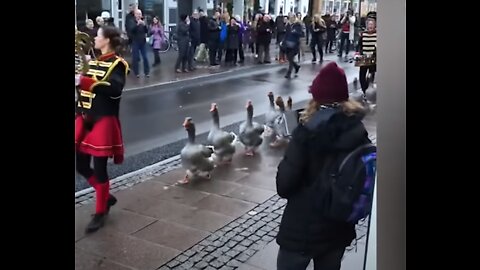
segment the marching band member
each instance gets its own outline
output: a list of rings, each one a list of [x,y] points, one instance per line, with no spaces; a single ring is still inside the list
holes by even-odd
[[[101,26],[95,38],[95,49],[100,50],[102,54],[98,59],[89,61],[89,71],[84,75],[77,75],[76,80],[79,91],[75,121],[76,169],[94,189],[96,194],[96,209],[95,214],[86,229],[87,234],[96,231],[103,225],[109,210],[117,201],[115,197],[109,194],[110,185],[107,170],[107,160],[113,157],[115,165],[123,162],[124,149],[119,118],[119,106],[128,71],[128,63],[123,59],[116,55],[115,51],[121,44],[120,30],[110,26]],[[93,156],[93,168],[89,167]]]
[[[377,35],[376,28],[376,23],[373,18],[369,18],[366,23],[367,27],[366,31],[361,33],[361,36],[358,44],[357,51],[357,56],[370,57],[375,58],[376,56]],[[360,66],[359,77],[361,88],[364,94],[364,100],[365,98],[365,93],[369,86],[370,79],[373,81],[376,70],[376,63],[373,64]],[[370,78],[367,78],[367,70],[369,74],[370,74]]]

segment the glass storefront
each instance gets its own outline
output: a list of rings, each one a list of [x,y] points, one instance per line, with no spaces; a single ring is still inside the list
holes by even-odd
[[[149,24],[152,22],[153,17],[158,16],[163,25],[164,23],[165,25],[165,1],[163,0],[139,0],[138,3],[139,8],[143,11],[144,16]]]
[[[86,19],[91,19],[95,22],[96,17],[100,16],[103,11],[110,11],[112,7],[111,6],[111,0],[76,0],[76,17],[77,27],[80,29],[84,28]]]
[[[322,14],[341,14],[345,12],[348,8],[352,8],[354,11],[354,13],[360,13],[364,17],[368,12],[372,11],[376,11],[377,0],[361,0],[361,2],[358,0],[351,1],[339,0],[323,0]]]

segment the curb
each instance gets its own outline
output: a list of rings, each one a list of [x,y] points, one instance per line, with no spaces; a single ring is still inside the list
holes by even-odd
[[[161,161],[132,172],[125,174],[110,180],[111,186],[111,191],[116,192],[148,180],[152,178],[152,175],[157,176],[161,175],[177,168],[180,164],[180,154]],[[94,189],[91,187],[75,192],[75,203],[76,207],[78,207],[89,202],[93,199]]]

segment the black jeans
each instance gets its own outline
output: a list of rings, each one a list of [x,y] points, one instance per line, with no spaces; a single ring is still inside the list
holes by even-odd
[[[210,65],[215,65],[216,63],[217,54],[219,49],[219,41],[209,41],[208,47],[209,49],[209,53]]]
[[[270,53],[270,44],[259,44],[258,51],[258,62],[261,63],[269,63],[271,62]]]
[[[349,33],[346,33],[342,32],[341,35],[340,46],[339,50],[339,54],[338,54],[340,57],[343,56],[343,51],[345,43],[346,43],[346,46],[345,51],[347,56],[350,50],[350,44]]]
[[[280,248],[277,259],[277,270],[305,270],[309,264],[312,259],[314,263],[314,270],[340,270],[342,258],[345,250],[344,248],[332,250],[320,255],[316,257],[308,256],[300,253],[288,251]]]
[[[193,62],[196,50],[200,42],[192,40],[191,42],[191,46],[189,47],[188,62],[188,67],[189,69],[193,69],[194,67]]]
[[[305,30],[306,30],[306,45],[308,45],[309,41],[310,32],[310,28],[308,25]],[[313,37],[312,38],[313,40]]]
[[[313,59],[312,61],[316,60],[316,52],[315,48],[316,46],[319,53],[321,62],[323,59],[323,41],[321,37],[312,37],[310,45],[311,51],[312,51]]]
[[[154,62],[153,65],[156,65],[161,63],[160,54],[160,49],[153,49],[154,58]]]
[[[369,80],[367,77],[367,70],[371,75],[371,79],[373,82],[376,70],[376,65],[372,65],[370,66],[362,66],[360,67],[359,76],[360,83],[362,91],[365,93],[369,86],[370,81]]]
[[[325,49],[325,53],[327,53],[332,52],[332,48],[334,44],[335,40],[335,38],[330,38],[332,39],[328,39],[326,42]]]
[[[176,62],[175,67],[176,70],[180,69],[180,64],[181,66],[181,70],[186,70],[188,61],[189,50],[189,46],[190,47],[188,42],[182,42],[182,44],[179,44],[178,57]]]
[[[227,49],[226,52],[225,62],[227,63],[231,63],[235,64],[237,63],[237,59],[238,51],[237,49]]]
[[[245,57],[244,56],[243,43],[241,39],[239,42],[239,47],[238,51],[240,62],[243,62]]]
[[[299,52],[299,49],[295,48],[293,49],[288,49],[286,50],[287,54],[287,58],[289,63],[289,67],[287,72],[287,76],[290,76],[293,69],[294,68],[298,68],[299,66],[295,61],[294,59],[296,54]]]

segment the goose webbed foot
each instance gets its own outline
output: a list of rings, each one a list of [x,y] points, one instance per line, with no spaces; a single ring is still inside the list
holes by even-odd
[[[183,184],[181,185],[185,184],[187,184],[191,181],[189,181],[189,177],[187,174],[185,177],[177,182],[179,184]]]
[[[254,156],[255,154],[254,150],[252,149],[246,149],[245,154],[247,156]]]

